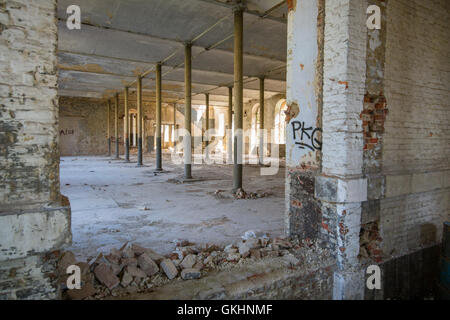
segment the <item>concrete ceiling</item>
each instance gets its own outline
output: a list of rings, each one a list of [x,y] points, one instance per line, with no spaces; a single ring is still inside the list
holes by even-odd
[[[134,81],[138,75],[154,68],[156,63],[170,57],[163,65],[163,102],[184,102],[184,42],[196,39],[193,43],[192,57],[193,104],[204,104],[204,91],[209,91],[211,104],[216,105],[227,105],[228,97],[228,86],[233,84],[233,26],[232,1],[228,0],[58,0],[59,33],[58,50],[59,76],[59,96],[109,97]],[[244,100],[255,99],[259,96],[257,76],[265,75],[265,97],[285,92],[286,37],[286,23],[287,7],[281,0],[248,0],[244,21]],[[80,6],[82,22],[81,30],[70,30],[66,27],[67,7],[73,4]],[[154,96],[155,82],[155,75],[152,71],[143,80],[144,93],[150,98]],[[199,38],[202,33],[214,25],[216,26]]]

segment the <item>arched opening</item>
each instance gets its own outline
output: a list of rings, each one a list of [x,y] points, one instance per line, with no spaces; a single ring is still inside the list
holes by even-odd
[[[285,113],[286,109],[286,100],[284,99],[280,99],[277,103],[275,108],[274,123],[274,142],[280,145],[285,145],[286,141],[286,117]]]
[[[250,151],[250,155],[255,155],[257,154],[257,150],[259,143],[258,141],[260,124],[260,104],[258,103],[253,106],[252,110],[251,127],[251,132]]]

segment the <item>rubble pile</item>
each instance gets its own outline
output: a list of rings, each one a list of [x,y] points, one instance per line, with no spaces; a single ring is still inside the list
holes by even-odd
[[[233,193],[234,198],[237,199],[256,199],[266,197],[270,195],[270,193],[268,192],[257,193],[255,192],[247,192],[245,191],[241,188],[240,188]]]
[[[281,257],[286,267],[293,267],[299,264],[300,260],[295,251],[301,248],[305,245],[294,239],[280,238],[271,239],[266,236],[256,237],[255,233],[250,231],[246,233],[239,242],[222,247],[211,244],[196,245],[186,240],[176,242],[176,249],[171,253],[164,256],[157,253],[151,249],[132,243],[127,243],[119,249],[114,248],[107,254],[102,253],[86,262],[77,262],[73,253],[69,251],[63,253],[60,258],[58,268],[61,283],[64,290],[63,296],[68,299],[100,299],[110,296],[123,296],[131,293],[144,292],[149,289],[160,286],[172,281],[181,281],[197,279],[212,271],[236,265],[266,258]],[[65,271],[69,265],[78,265],[81,271],[82,288],[77,290],[68,290],[66,284],[68,276]]]

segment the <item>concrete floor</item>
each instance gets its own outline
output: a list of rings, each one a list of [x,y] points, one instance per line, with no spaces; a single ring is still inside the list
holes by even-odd
[[[72,210],[72,224],[73,244],[68,249],[74,252],[79,260],[95,256],[99,252],[107,252],[114,247],[118,248],[127,241],[134,242],[163,254],[168,253],[174,249],[176,240],[189,240],[199,244],[203,243],[228,244],[236,241],[248,230],[275,236],[283,235],[284,229],[284,168],[280,168],[277,175],[269,176],[261,176],[258,166],[244,166],[244,190],[251,192],[271,192],[270,196],[253,200],[236,200],[231,196],[232,176],[232,165],[193,165],[193,176],[201,181],[180,184],[174,183],[173,179],[181,178],[184,167],[170,163],[170,156],[165,154],[163,166],[166,172],[155,175],[153,171],[155,162],[153,157],[147,156],[143,159],[146,166],[138,168],[133,155],[129,164],[121,160],[112,160],[106,157],[61,157],[61,193],[69,197]],[[216,190],[224,190],[218,195],[214,194]]]

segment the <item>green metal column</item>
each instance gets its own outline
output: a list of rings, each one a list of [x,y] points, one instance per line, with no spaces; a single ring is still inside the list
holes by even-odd
[[[138,75],[137,82],[137,120],[138,142],[138,166],[142,166],[143,164],[143,153],[142,146],[143,148],[142,142],[143,144],[142,137],[142,126],[143,122],[142,117],[142,78]]]
[[[118,128],[118,124],[119,110],[118,112],[119,106],[119,95],[120,94],[116,93],[115,98],[115,158],[117,159],[121,158],[119,156],[119,143]]]
[[[191,145],[192,141],[191,134],[191,79],[191,60],[192,48],[190,43],[185,45],[185,128],[186,132],[183,139],[184,143],[184,160],[185,166],[184,175],[185,179],[192,179],[191,169],[192,155]]]
[[[260,113],[260,119],[259,146],[259,164],[263,166],[264,160],[264,77],[261,77],[259,83],[260,81],[260,110],[259,115]]]
[[[128,96],[128,87],[125,87],[124,94],[124,114],[125,118],[124,123],[124,129],[125,145],[124,143],[125,151],[125,159],[128,163],[130,161],[129,154],[130,141],[129,140],[130,133],[129,122],[129,117]]]
[[[241,6],[237,6],[234,10],[234,89],[235,110],[234,113],[234,155],[233,178],[233,190],[236,191],[242,187],[242,175],[243,169],[242,146],[243,132],[242,134],[243,122],[243,10]]]
[[[156,138],[156,171],[162,171],[162,152],[161,129],[161,110],[162,106],[161,89],[161,65],[159,62],[156,67],[156,134],[155,132]]]
[[[108,100],[107,103],[107,133],[108,151],[108,155],[110,158],[111,154],[111,141],[110,124],[110,108],[111,108],[110,104],[110,100]]]
[[[232,149],[233,143],[233,135],[232,131],[233,113],[232,108],[233,110],[233,89],[234,88],[230,87],[228,88],[229,94],[227,116],[227,121],[228,125],[227,132],[227,163],[232,165],[233,161],[233,151],[232,153],[233,147]]]
[[[174,112],[173,119],[173,133],[174,131],[173,135],[174,147],[174,151],[176,151],[176,141],[177,143],[176,136],[176,105],[174,102],[173,109],[173,114]]]

